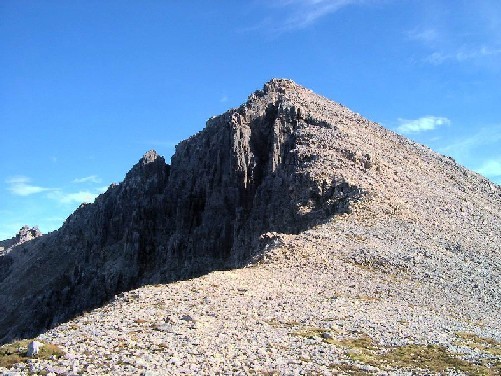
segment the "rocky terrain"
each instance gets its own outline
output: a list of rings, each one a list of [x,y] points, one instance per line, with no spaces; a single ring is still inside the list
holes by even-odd
[[[24,225],[13,238],[1,241],[0,242],[0,256],[5,254],[9,252],[13,247],[21,244],[36,238],[42,236],[42,234],[38,228],[39,227],[29,227],[28,225]]]
[[[209,120],[204,130],[178,145],[170,166],[153,151],[146,154],[119,185],[112,186],[92,204],[80,207],[58,231],[14,247],[0,258],[0,336],[3,342],[40,335],[36,339],[60,350],[56,355],[6,364],[5,374],[143,374],[148,375],[199,374],[325,375],[336,374],[501,374],[501,188],[449,159],[387,130],[289,80],[272,80],[240,107]],[[15,342],[4,354],[12,356],[24,353],[23,344]]]

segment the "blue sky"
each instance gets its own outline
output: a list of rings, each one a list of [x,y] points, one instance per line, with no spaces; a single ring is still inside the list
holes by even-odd
[[[56,229],[82,201],[91,201],[111,183],[121,181],[128,170],[149,149],[155,149],[169,160],[175,144],[202,129],[207,119],[244,102],[249,94],[274,77],[289,78],[439,152],[453,157],[460,163],[485,175],[494,182],[501,183],[501,0],[464,1],[436,0],[252,0],[244,1],[92,0],[52,1],[1,0],[0,8],[0,132],[2,153],[0,159],[0,239],[12,237],[23,224],[38,225],[44,233]]]

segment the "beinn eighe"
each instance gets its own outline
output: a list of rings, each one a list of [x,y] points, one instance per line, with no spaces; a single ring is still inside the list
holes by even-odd
[[[497,185],[423,146],[412,142],[289,80],[274,79],[252,94],[244,105],[209,120],[203,130],[178,145],[170,166],[154,151],[148,152],[127,174],[123,182],[112,186],[92,204],[83,205],[70,216],[59,230],[8,249],[0,258],[0,337],[2,342],[35,335],[114,299],[116,294],[150,284],[172,282],[204,275],[212,271],[233,269],[257,262],[266,270],[271,265],[283,265],[283,270],[273,272],[292,286],[299,280],[285,276],[287,269],[308,273],[328,290],[338,286],[344,295],[354,291],[381,299],[400,299],[404,302],[483,324],[487,336],[498,338],[501,334],[496,318],[500,308],[501,277],[500,273],[501,189]],[[363,273],[375,273],[359,284],[360,275],[349,270],[366,267]],[[293,322],[308,318],[294,317],[295,307],[289,306],[287,317]],[[385,276],[402,276],[405,281],[387,281]],[[252,269],[239,269],[248,276]],[[425,327],[415,329],[418,337]],[[420,290],[411,286],[419,282]]]

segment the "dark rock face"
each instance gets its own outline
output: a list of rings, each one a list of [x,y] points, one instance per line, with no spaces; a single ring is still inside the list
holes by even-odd
[[[129,171],[121,184],[113,185],[92,204],[83,205],[68,218],[60,230],[18,246],[0,259],[0,343],[19,337],[30,337],[85,310],[101,305],[118,293],[148,283],[167,282],[199,275],[215,269],[236,267],[243,264],[259,251],[259,236],[267,232],[297,233],[337,213],[349,212],[349,203],[362,195],[361,189],[340,179],[326,181],[313,178],[306,168],[311,156],[301,155],[302,131],[313,125],[303,118],[304,111],[287,101],[286,94],[290,81],[273,80],[261,91],[254,93],[246,104],[210,120],[203,131],[178,145],[170,167],[155,151],[150,151]],[[313,126],[334,127],[327,123]]]
[[[259,235],[269,231],[297,233],[333,214],[347,211],[349,201],[360,194],[359,190],[342,181],[330,182],[328,187],[322,187],[302,170],[305,162],[297,153],[298,131],[308,125],[298,120],[295,109],[283,108],[280,103],[271,103],[256,116],[253,110],[244,107],[209,121],[206,130],[178,145],[172,163],[172,172],[167,190],[178,194],[166,196],[168,200],[173,197],[176,202],[170,202],[165,206],[176,209],[173,218],[175,238],[170,248],[175,252],[183,253],[191,258],[190,265],[199,261],[206,264],[215,259],[222,261],[225,266],[231,267],[246,261],[255,249]],[[297,208],[304,205],[310,206],[312,210],[306,215],[299,212]]]
[[[4,277],[2,276],[6,275],[12,263],[12,259],[7,256],[14,247],[30,241],[39,237],[43,235],[37,226],[31,227],[27,225],[24,225],[13,238],[1,241],[0,242],[0,281],[2,281]]]

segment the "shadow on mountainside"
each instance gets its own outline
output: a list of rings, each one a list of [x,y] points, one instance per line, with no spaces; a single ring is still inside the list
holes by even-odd
[[[0,259],[0,344],[16,338],[32,337],[87,310],[98,307],[111,300],[119,293],[153,283],[166,283],[199,276],[217,270],[242,266],[261,250],[260,235],[269,232],[298,233],[329,219],[332,215],[349,212],[350,202],[361,198],[361,190],[341,179],[319,182],[312,179],[297,152],[296,128],[308,125],[298,119],[294,110],[271,104],[258,116],[250,116],[247,108],[243,107],[210,120],[203,131],[178,145],[170,167],[154,150],[149,152],[129,171],[121,184],[113,185],[92,204],[83,204],[68,218],[59,230],[15,247]]]

